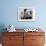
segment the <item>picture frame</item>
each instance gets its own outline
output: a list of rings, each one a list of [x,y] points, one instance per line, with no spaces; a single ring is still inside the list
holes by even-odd
[[[35,21],[35,8],[31,7],[19,7],[18,10],[18,15],[17,18],[18,16],[18,21]]]

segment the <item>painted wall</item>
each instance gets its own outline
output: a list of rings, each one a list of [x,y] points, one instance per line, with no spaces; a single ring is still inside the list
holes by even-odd
[[[8,26],[6,25],[12,24],[17,28],[23,29],[24,28],[30,28],[28,27],[33,28],[35,28],[41,26],[39,27],[46,28],[46,0],[0,0],[0,28],[2,26],[3,27]],[[25,7],[23,6],[28,7],[34,7],[36,11],[36,20],[32,22],[18,22],[17,17],[17,8],[20,7]]]
[[[0,37],[2,34],[2,29],[6,27],[10,24],[12,24],[17,28],[23,29],[24,28],[35,28],[40,27],[44,29],[45,29],[44,31],[46,31],[46,5],[46,0],[0,0],[0,35],[1,33]],[[20,7],[25,7],[23,6],[28,7],[34,7],[36,11],[36,20],[32,22],[18,22],[17,17],[17,8]],[[1,40],[1,36],[0,38]]]

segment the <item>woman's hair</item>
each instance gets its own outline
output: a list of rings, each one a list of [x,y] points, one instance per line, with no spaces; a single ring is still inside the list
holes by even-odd
[[[28,11],[26,10],[28,9],[24,9],[24,12]]]

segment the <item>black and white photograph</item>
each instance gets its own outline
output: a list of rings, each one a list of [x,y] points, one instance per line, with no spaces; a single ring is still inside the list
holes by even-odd
[[[18,10],[18,21],[34,21],[35,19],[35,8],[27,7],[19,7]]]

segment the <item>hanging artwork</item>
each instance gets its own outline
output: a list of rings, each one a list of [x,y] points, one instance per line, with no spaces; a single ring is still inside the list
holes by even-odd
[[[35,8],[29,7],[19,7],[18,10],[18,21],[35,21]]]

